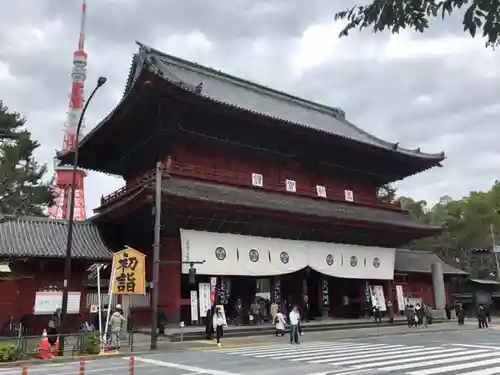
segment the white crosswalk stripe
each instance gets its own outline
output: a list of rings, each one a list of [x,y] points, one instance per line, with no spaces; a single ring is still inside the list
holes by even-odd
[[[222,349],[215,352],[227,355],[251,357],[261,359],[284,360],[294,362],[303,362],[317,365],[334,366],[331,372],[327,371],[324,375],[341,375],[356,374],[373,371],[414,375],[487,375],[500,374],[500,351],[490,347],[450,345],[436,345],[432,346],[416,345],[374,344],[363,342],[311,342],[298,345],[292,345],[285,343],[279,345],[257,346],[244,348]]]

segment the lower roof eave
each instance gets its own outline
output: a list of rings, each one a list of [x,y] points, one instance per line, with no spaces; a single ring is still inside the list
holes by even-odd
[[[421,223],[403,213],[349,204],[338,203],[322,199],[316,199],[270,192],[260,189],[231,186],[208,182],[171,178],[163,181],[163,193],[190,200],[207,202],[230,206],[241,206],[269,211],[294,213],[310,217],[336,219],[354,222],[387,225],[394,227],[417,230],[428,233],[439,232],[442,228]]]
[[[443,231],[440,226],[424,224],[415,220],[405,213],[335,202],[323,199],[316,199],[298,196],[281,194],[254,188],[238,187],[203,181],[190,180],[178,178],[169,178],[164,180],[162,188],[164,196],[182,199],[189,202],[195,202],[215,204],[225,207],[243,207],[277,213],[294,213],[306,217],[321,219],[331,219],[363,224],[389,226],[406,230],[410,230],[414,233],[420,233],[420,237],[430,236]],[[144,184],[116,200],[105,205],[96,210],[96,215],[90,218],[94,221],[104,219],[117,209],[138,200],[143,199],[145,195],[154,197],[154,190],[151,184]]]

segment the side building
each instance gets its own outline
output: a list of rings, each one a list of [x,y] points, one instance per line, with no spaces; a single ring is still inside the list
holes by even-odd
[[[123,188],[103,198],[93,220],[109,247],[119,249],[126,244],[152,256],[155,164],[162,163],[162,195],[160,303],[170,322],[191,320],[191,292],[198,290],[199,284],[217,280],[217,301],[226,305],[226,312],[231,315],[238,298],[246,308],[257,299],[285,304],[299,304],[312,316],[359,316],[364,311],[366,285],[386,307],[383,300],[396,302],[395,267],[396,249],[415,239],[438,234],[442,228],[415,221],[399,204],[383,203],[377,197],[378,187],[440,165],[445,153],[430,154],[403,148],[370,135],[349,122],[342,111],[293,96],[169,55],[141,44],[134,57],[123,98],[114,110],[80,142],[79,167],[123,177],[126,182]],[[420,293],[428,304],[445,304],[443,277],[439,275],[438,291]],[[195,284],[188,282],[189,262],[198,262]],[[60,156],[62,164],[71,164],[73,151]],[[404,276],[407,290],[414,290],[412,277]],[[415,283],[424,283],[432,289],[434,281],[425,277]],[[431,263],[422,266],[430,273]],[[147,278],[151,280],[151,270],[147,268]]]
[[[63,274],[67,232],[67,221],[36,217],[12,217],[0,223],[0,321],[3,325],[1,335],[7,335],[8,322],[12,319],[12,324],[17,325],[22,321],[28,333],[39,335],[42,329],[47,327],[50,317],[62,303]],[[90,306],[98,304],[96,281],[89,270],[94,263],[109,263],[111,254],[103,241],[96,226],[88,221],[75,222],[72,253],[72,275],[69,281],[69,325],[76,330],[89,316]]]

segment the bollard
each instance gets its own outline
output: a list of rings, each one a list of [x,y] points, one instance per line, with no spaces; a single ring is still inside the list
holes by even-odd
[[[184,334],[183,330],[185,326],[184,321],[181,321],[180,324],[180,341],[183,342],[183,334]]]
[[[130,375],[134,375],[135,371],[135,361],[134,356],[131,356],[130,359]]]
[[[79,375],[84,375],[85,373],[85,361],[83,360],[81,361],[80,362]]]
[[[22,366],[22,375],[28,375],[28,367],[26,366]]]

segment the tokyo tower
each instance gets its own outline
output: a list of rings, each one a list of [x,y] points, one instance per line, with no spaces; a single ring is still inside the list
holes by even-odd
[[[72,84],[67,121],[64,128],[64,134],[62,152],[69,151],[73,149],[78,141],[76,137],[77,126],[81,115],[84,104],[84,84],[86,77],[87,55],[84,50],[85,32],[86,4],[86,0],[83,0],[82,6],[81,25],[78,47],[73,56]],[[71,192],[72,170],[72,166],[58,166],[55,161],[54,168],[56,176],[55,183],[53,188],[55,196],[55,203],[49,210],[50,217],[56,219],[69,219],[69,212]],[[86,216],[84,190],[84,179],[86,175],[85,171],[81,169],[77,169],[75,192],[75,201],[74,220],[85,220]]]

